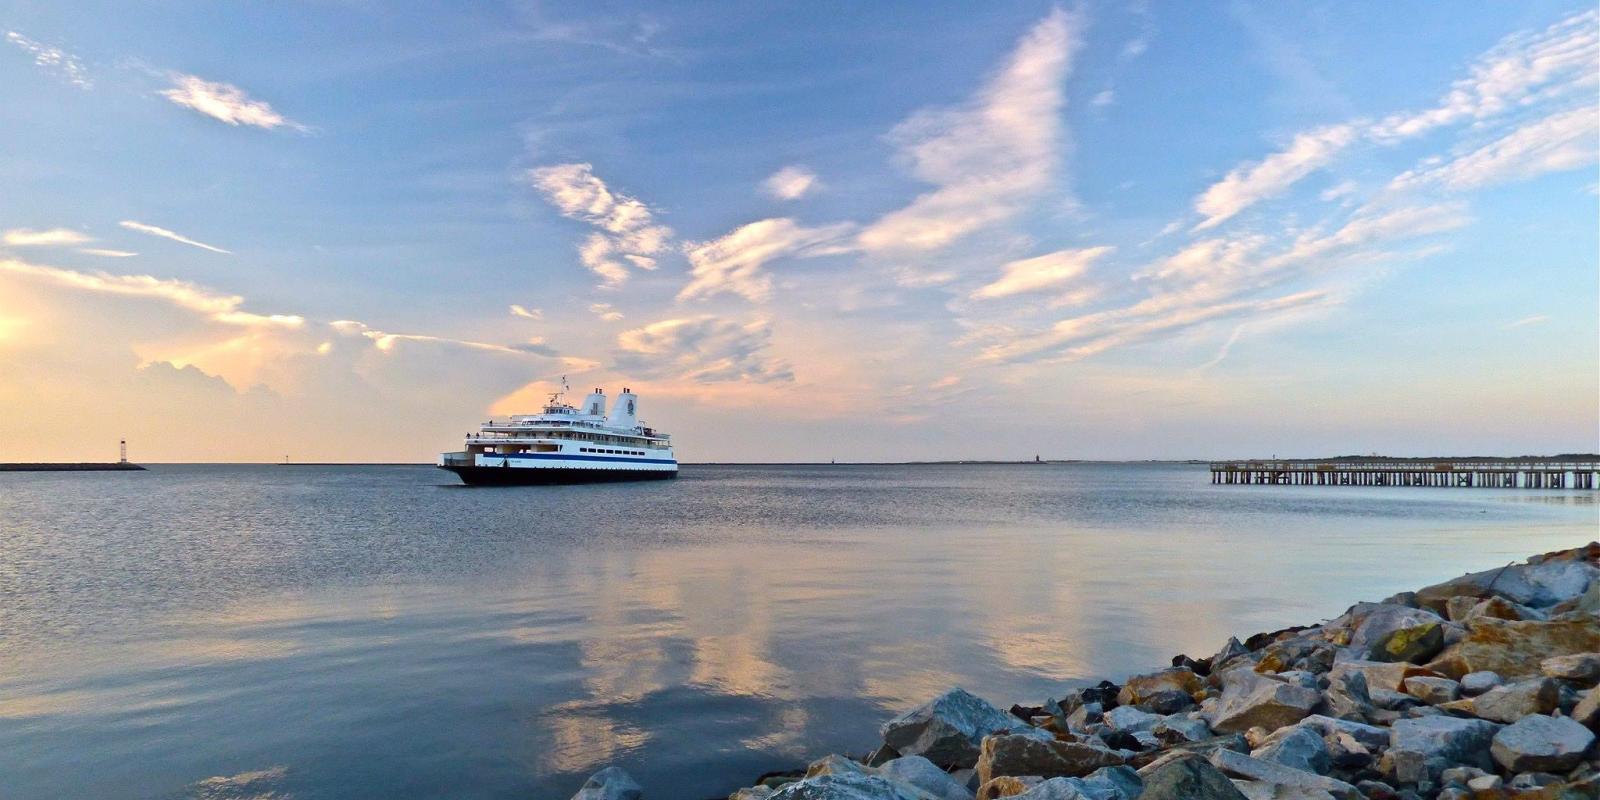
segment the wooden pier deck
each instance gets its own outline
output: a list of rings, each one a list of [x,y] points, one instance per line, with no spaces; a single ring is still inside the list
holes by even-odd
[[[1512,459],[1456,460],[1372,459],[1290,460],[1254,460],[1213,462],[1209,465],[1213,484],[1455,487],[1576,489],[1596,489],[1600,484],[1600,459],[1569,460]]]

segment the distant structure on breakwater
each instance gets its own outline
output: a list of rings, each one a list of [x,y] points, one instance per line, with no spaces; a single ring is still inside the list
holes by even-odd
[[[1305,485],[1330,486],[1387,486],[1594,489],[1600,486],[1600,456],[1559,456],[1550,458],[1462,459],[1345,458],[1312,460],[1256,460],[1213,462],[1209,464],[1213,484]]]
[[[0,463],[0,472],[106,471],[144,471],[145,467],[129,462],[127,455],[127,440],[119,440],[119,460],[115,462],[79,462],[75,463],[55,462],[26,462]]]

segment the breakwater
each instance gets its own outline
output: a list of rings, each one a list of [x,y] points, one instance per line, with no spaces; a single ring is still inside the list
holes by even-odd
[[[1563,800],[1600,797],[1600,757],[1595,746],[1600,706],[1600,542],[1349,607],[1343,615],[1326,622],[1231,639],[1209,657],[1174,656],[1169,666],[1004,710],[957,687],[882,724],[880,748],[858,759],[832,754],[792,771],[761,776],[755,784],[733,790],[727,800],[1103,800],[1482,800],[1520,798]],[[648,792],[617,766],[593,774],[573,800],[642,800]]]
[[[34,463],[14,462],[12,463],[0,463],[0,472],[46,472],[69,471],[142,471],[146,468],[137,464],[125,462],[84,462],[74,463],[40,462]]]

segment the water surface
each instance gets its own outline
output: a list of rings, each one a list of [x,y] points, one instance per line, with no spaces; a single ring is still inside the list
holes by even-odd
[[[1036,701],[1081,682],[1161,666],[1173,653],[1210,654],[1226,637],[1331,617],[1348,605],[1596,537],[1594,493],[1466,489],[1211,486],[1203,466],[1089,465],[686,466],[679,481],[564,487],[463,489],[448,474],[426,467],[157,466],[144,473],[0,473],[0,795],[9,798],[418,798],[566,798],[598,766],[622,764],[657,798],[716,797],[764,772],[832,751],[866,751],[881,720],[956,684],[1003,703]]]

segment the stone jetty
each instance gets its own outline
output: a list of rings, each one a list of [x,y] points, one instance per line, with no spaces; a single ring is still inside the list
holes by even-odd
[[[880,748],[862,759],[831,754],[795,772],[732,791],[727,800],[1408,800],[1600,799],[1600,688],[1600,542],[1354,606],[1333,621],[1231,640],[1209,658],[1174,657],[1167,667],[1005,711],[957,687],[882,724]],[[592,775],[573,800],[643,800],[647,791],[616,766]]]

